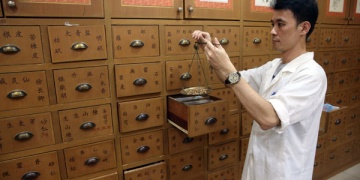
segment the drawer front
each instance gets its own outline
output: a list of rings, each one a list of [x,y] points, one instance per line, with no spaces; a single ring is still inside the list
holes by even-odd
[[[59,111],[59,116],[61,128],[62,138],[64,142],[79,140],[104,135],[108,135],[113,133],[111,110],[110,104],[105,105],[101,105],[82,108],[66,110]]]
[[[0,119],[0,154],[3,154],[11,152],[39,147],[48,145],[55,144],[51,114],[49,113],[44,113],[40,114],[37,114],[10,118]]]
[[[0,95],[1,93],[0,102],[0,111],[18,109],[43,106],[49,105],[49,100],[48,89],[45,71],[37,71],[33,72],[26,72],[16,73],[0,74]]]
[[[203,149],[200,150],[192,151],[181,155],[170,157],[169,162],[169,169],[170,179],[173,180],[183,180],[185,176],[186,178],[187,179],[192,179],[200,176],[198,175],[204,173],[204,166],[205,168],[204,161]]]
[[[332,51],[334,52],[315,52],[315,58],[314,58],[318,64],[322,66],[326,73],[332,73],[334,70],[335,65],[336,61],[336,52]]]
[[[336,56],[337,58],[335,62],[336,71],[337,70],[348,70],[348,69],[352,68],[353,65],[355,65],[354,53],[351,52],[353,51],[338,51]]]
[[[327,149],[338,146],[339,145],[343,142],[344,139],[342,138],[344,137],[342,131],[337,131],[333,132],[327,133],[326,142],[325,140],[326,146]]]
[[[207,180],[235,180],[238,174],[236,171],[237,171],[235,167],[233,166],[220,170],[217,171],[212,173],[209,173],[207,177]]]
[[[161,92],[162,88],[162,72],[160,63],[147,63],[143,64],[119,65],[115,65],[116,83],[116,91],[117,97],[121,97],[139,95],[144,94],[157,93]]]
[[[324,162],[324,153],[316,153],[314,164],[313,176],[315,177],[320,176],[322,172],[325,165]]]
[[[118,103],[118,107],[120,126],[120,132],[127,132],[159,126],[163,125],[164,121],[163,110],[164,112],[163,102],[163,98],[155,98],[151,99],[141,100],[135,101]]]
[[[41,38],[40,28],[36,26],[0,26],[0,32],[2,32],[2,37],[0,40],[0,65],[9,65],[28,64],[32,64],[43,63],[44,61],[43,53],[42,49],[43,49]]]
[[[260,56],[248,56],[242,57],[242,69],[247,70],[262,66],[270,60],[270,57],[267,55],[262,55]]]
[[[242,112],[241,115],[241,135],[244,136],[249,135],[251,131],[254,119],[252,118],[248,112]]]
[[[341,130],[345,128],[345,121],[347,110],[347,108],[342,108],[340,109],[335,111],[329,112],[329,118],[327,122],[327,132],[329,133]]]
[[[101,176],[89,179],[90,180],[118,180],[119,178],[117,172],[112,172],[114,173],[111,173]]]
[[[347,91],[341,91],[337,92],[334,92],[332,95],[330,104],[332,104],[339,107],[344,107],[348,105],[349,95]]]
[[[223,48],[228,52],[236,52],[240,51],[240,28],[237,26],[208,26],[205,31],[209,32],[211,36],[212,37],[216,37]]]
[[[350,71],[350,84],[351,88],[355,88],[360,87],[360,70],[356,69],[358,70],[354,70]],[[358,67],[360,66],[356,66],[354,67]]]
[[[205,61],[203,61],[201,62],[207,66],[205,70],[205,74],[206,82],[211,85],[219,84],[223,85],[225,83],[221,81],[220,81],[215,72],[212,66],[208,63]],[[230,60],[236,69],[238,69],[239,65],[239,57],[230,57]]]
[[[112,34],[113,42],[114,58],[138,57],[155,56],[159,56],[159,30],[158,26],[112,26]]]
[[[324,156],[324,163],[326,167],[326,168],[323,169],[325,174],[326,173],[333,172],[334,170],[338,170],[335,168],[339,167],[340,158],[341,154],[341,149],[337,148],[332,148],[325,151]]]
[[[223,99],[227,101],[228,101],[229,105],[229,113],[236,112],[239,110],[239,104],[240,104],[234,93],[231,89],[227,88],[225,89],[217,89],[213,90],[210,94],[212,96],[220,98],[218,99]]]
[[[242,48],[244,52],[258,52],[256,53],[263,52],[267,52],[271,49],[270,38],[270,29],[267,27],[244,27],[244,33],[243,37],[244,41],[243,46]]]
[[[320,30],[320,42],[319,46],[323,48],[327,48],[336,47],[338,44],[338,29],[326,28],[324,28]]]
[[[56,94],[58,103],[64,103],[80,101],[85,100],[97,99],[110,97],[110,90],[108,74],[108,70],[106,66],[101,66],[97,67],[90,67],[82,68],[66,69],[54,70],[54,77],[56,89]]]
[[[116,167],[116,162],[115,149],[113,141],[107,141],[75,147],[64,149],[65,158],[66,166],[67,173],[69,178],[72,178],[84,175],[86,174],[98,172],[104,170],[110,169]]]
[[[240,154],[239,152],[240,156],[240,161],[245,161],[247,151],[249,142],[249,138],[242,138],[244,139],[240,139]]]
[[[156,131],[155,131],[132,136],[126,137],[121,138],[121,150],[122,160],[123,164],[127,164],[129,163],[138,161],[159,156],[163,155],[163,148],[164,150],[163,144],[164,140],[163,139],[163,132],[160,130]]]
[[[40,154],[11,160],[7,161],[0,162],[0,171],[2,180],[28,179],[39,179],[44,179],[59,180],[61,179],[58,161],[58,157],[56,152],[50,152],[48,153]]]
[[[201,30],[204,28],[201,26],[165,26],[165,54],[168,55],[177,55],[194,54],[195,50],[193,45],[195,44],[195,40],[191,37],[191,34],[196,30]]]
[[[186,151],[187,150],[189,150],[203,147],[205,142],[206,138],[205,136],[189,137],[186,134],[179,130],[175,128],[169,128],[168,131],[169,153],[172,154],[173,154]]]
[[[309,49],[315,48],[318,47],[319,42],[320,30],[318,28],[314,28],[314,29],[310,36],[307,38],[306,43],[306,48]]]
[[[37,17],[104,17],[103,2],[104,1],[84,0],[71,1],[67,0],[58,0],[54,1],[44,0],[11,0],[15,3],[8,5],[8,0],[3,0],[5,16],[11,17],[15,16],[16,17],[26,16]]]
[[[326,148],[327,135],[325,133],[321,134],[319,133],[316,147],[316,151],[317,153],[319,152],[323,152]]]
[[[208,170],[210,170],[236,162],[238,155],[239,150],[238,145],[235,140],[234,142],[232,142],[216,146],[208,148]]]
[[[49,26],[48,28],[50,47],[52,59],[52,62],[60,62],[79,61],[83,61],[103,59],[107,59],[107,52],[105,30],[104,26],[100,25],[94,26],[70,26],[72,27],[64,26]]]
[[[124,171],[124,180],[148,180],[152,179],[157,180],[166,180],[167,178],[167,171],[166,162],[158,162],[160,163],[156,163],[142,167]]]
[[[339,73],[334,73],[333,79],[334,77],[334,82],[333,86],[334,90],[342,90],[349,89],[351,87],[350,84],[351,80],[350,77],[351,79],[350,75],[351,76],[349,72],[337,72]]]
[[[209,134],[209,144],[214,144],[224,142],[228,140],[234,139],[238,137],[239,137],[240,125],[239,119],[239,115],[237,114],[235,114],[230,116],[227,123],[227,127],[219,131],[215,132]]]
[[[340,29],[339,32],[339,38],[338,43],[339,41],[339,47],[353,47],[355,44],[354,36],[355,32],[355,29]]]

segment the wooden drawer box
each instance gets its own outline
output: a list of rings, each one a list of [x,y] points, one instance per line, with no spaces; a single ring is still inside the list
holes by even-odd
[[[219,131],[227,127],[228,115],[228,102],[217,98],[212,96],[208,96],[203,99],[197,99],[196,100],[197,96],[192,96],[175,95],[171,96],[168,96],[168,100],[167,104],[168,108],[168,121],[173,125],[184,132],[190,137],[193,137],[206,134],[217,131]]]
[[[163,98],[154,98],[152,99],[148,99],[126,102],[118,103],[119,123],[121,133],[122,132],[128,132],[143,129],[164,125],[164,116],[163,114],[164,110],[163,103]]]
[[[202,174],[203,174],[205,170],[204,157],[203,149],[192,151],[185,153],[187,154],[182,154],[175,156],[170,157],[168,166],[169,168],[169,175],[171,180],[183,180],[184,178],[194,180]]]
[[[246,157],[246,155],[248,148],[249,141],[249,137],[241,139],[240,140],[240,150],[239,152],[240,156],[239,160],[240,158],[240,161],[245,161]]]
[[[48,145],[55,144],[51,114],[49,113],[44,113],[40,114],[37,114],[10,118],[0,119],[0,154],[3,154],[16,151],[40,147]]]
[[[65,158],[66,166],[67,173],[69,178],[73,178],[76,177],[109,169],[116,167],[116,158],[115,151],[114,142],[109,140],[109,141],[100,142],[98,143],[90,144],[64,149]]]
[[[338,44],[338,29],[330,28],[322,28],[320,31],[320,42],[319,46],[322,48],[333,48],[337,46]]]
[[[120,138],[121,148],[122,161],[124,165],[130,163],[142,160],[159,156],[163,155],[164,143],[163,132],[160,130],[155,131],[126,137],[124,137]]]
[[[106,98],[110,97],[110,89],[107,66],[100,66],[96,67],[77,68],[69,69],[64,69],[54,70],[54,77],[56,89],[56,94],[58,103],[64,103],[81,101],[95,99]]]
[[[209,134],[209,144],[214,144],[224,142],[239,137],[240,127],[240,123],[239,116],[238,114],[234,114],[229,116],[229,119],[227,123],[227,127],[219,131],[215,132]]]
[[[241,113],[241,135],[243,136],[250,135],[254,119],[252,118],[248,112],[245,111]]]
[[[59,180],[61,179],[58,161],[58,157],[56,152],[48,152],[50,153],[39,154],[11,160],[7,161],[0,162],[0,167],[1,179],[4,180],[29,179],[44,179]]]
[[[37,26],[0,26],[0,32],[2,32],[2,37],[0,40],[0,65],[8,65],[29,64],[36,64],[44,62],[43,53],[43,48],[41,38],[40,28]]]
[[[116,91],[117,97],[122,97],[138,95],[156,93],[160,93],[162,89],[162,71],[160,63],[147,63],[143,64],[135,64],[119,65],[115,65],[116,85]]]
[[[270,30],[272,30],[268,27],[244,27],[244,34],[242,39],[244,39],[243,45],[242,48],[244,52],[248,52],[259,53],[265,53],[271,51]]]
[[[159,56],[160,52],[159,37],[159,31],[158,26],[117,26],[113,25],[112,28],[114,58],[140,57],[144,57]]]
[[[155,163],[138,168],[136,168],[129,170],[125,170],[124,173],[124,180],[148,180],[152,179],[157,180],[167,180],[167,169],[166,162],[157,162],[159,163]]]
[[[103,135],[109,135],[113,133],[112,119],[111,114],[111,108],[109,104],[105,105],[101,105],[81,108],[75,109],[63,110],[59,111],[59,116],[61,128],[62,138],[63,142],[66,142],[78,140],[95,137]]]
[[[106,42],[105,29],[103,25],[95,25],[93,26],[49,26],[48,28],[50,47],[52,59],[52,62],[56,63],[57,62],[82,61],[103,59],[107,59],[107,51]]]
[[[207,180],[233,180],[237,179],[239,173],[237,173],[237,168],[236,170],[235,166],[230,166],[230,167],[220,170],[219,170],[215,172],[209,173],[207,177]]]
[[[111,173],[104,175],[89,179],[90,180],[119,180],[119,179],[118,175],[119,176],[117,172],[112,172],[114,173]]]
[[[174,128],[169,128],[168,130],[169,154],[173,154],[186,151],[189,150],[203,147],[205,142],[206,137],[205,136],[189,137],[184,133],[178,129]]]
[[[240,28],[237,26],[207,26],[206,31],[210,33],[211,37],[216,37],[219,41],[219,42],[226,51],[227,52],[236,52],[240,51],[240,44],[241,46],[240,39]]]
[[[347,118],[346,113],[348,112],[347,108],[343,107],[345,108],[340,108],[340,109],[329,112],[322,112],[322,118],[325,118],[325,131],[328,133],[334,132],[339,130],[343,130],[345,128],[346,116]]]
[[[3,0],[4,10],[5,16],[11,17],[15,16],[18,17],[22,16],[41,17],[104,17],[103,1],[91,0],[71,1],[67,0],[57,1],[59,0],[54,1],[44,0],[12,0],[13,3],[9,4],[9,0]]]
[[[314,58],[319,65],[321,65],[326,73],[332,73],[334,71],[336,60],[336,51],[321,51],[319,52],[315,52],[315,58]]]
[[[36,107],[49,105],[49,100],[48,89],[45,71],[36,71],[32,72],[26,72],[16,73],[0,74],[0,95],[1,93],[0,100],[0,111],[9,110],[13,110],[32,107]]]
[[[209,148],[208,151],[208,156],[207,161],[208,159],[208,170],[212,170],[223,166],[228,165],[232,163],[235,163],[237,159],[239,150],[238,146],[237,141],[232,141],[234,142],[231,142],[215,146]]]
[[[216,97],[223,99],[228,101],[229,105],[229,113],[232,114],[237,113],[239,111],[239,107],[240,103],[238,99],[236,97],[235,92],[228,88],[224,88],[222,89],[215,89],[211,91],[210,95]]]
[[[269,61],[270,59],[269,55],[262,55],[260,56],[248,56],[242,57],[242,61],[241,68],[245,70],[248,70],[254,68],[259,67],[263,65]]]

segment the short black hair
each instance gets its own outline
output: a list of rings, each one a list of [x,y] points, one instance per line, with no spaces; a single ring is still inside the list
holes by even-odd
[[[319,13],[317,0],[272,0],[271,5],[272,9],[275,10],[288,10],[292,11],[297,22],[297,25],[301,23],[301,22],[308,21],[311,25],[311,29],[310,27],[308,34],[307,32],[306,38],[308,38],[314,29],[318,16]]]

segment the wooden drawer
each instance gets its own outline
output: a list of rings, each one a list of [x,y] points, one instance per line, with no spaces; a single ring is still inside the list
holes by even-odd
[[[125,170],[124,173],[124,180],[148,180],[152,179],[157,180],[166,180],[167,178],[167,169],[166,162],[157,162],[159,163],[155,163],[141,167],[132,169],[130,170]]]
[[[168,55],[177,55],[194,54],[195,50],[193,46],[195,44],[195,40],[191,37],[191,34],[196,30],[201,30],[204,28],[201,26],[165,26],[165,54]]]
[[[250,134],[252,127],[254,119],[252,118],[248,112],[242,112],[241,115],[241,135],[243,136],[250,135]]]
[[[326,74],[327,78],[327,93],[332,93],[334,90],[334,73],[328,73]]]
[[[319,132],[317,143],[316,148],[316,150],[317,154],[318,152],[322,152],[326,149],[326,145],[327,137],[326,133],[322,132]]]
[[[210,33],[211,37],[216,37],[219,41],[221,45],[226,51],[227,52],[236,52],[240,51],[240,44],[241,46],[240,39],[240,30],[239,26],[206,26],[208,27],[204,30]]]
[[[247,70],[262,66],[263,65],[269,61],[270,59],[269,55],[263,55],[259,56],[248,56],[242,57],[242,68],[240,69]]]
[[[318,47],[320,34],[320,29],[318,28],[314,28],[314,29],[310,36],[307,38],[306,43],[306,48],[309,49],[313,49]]]
[[[186,151],[189,150],[203,147],[205,142],[206,137],[205,136],[189,137],[184,133],[178,129],[174,128],[169,128],[168,130],[169,154],[173,154]]]
[[[246,155],[248,148],[249,141],[249,137],[241,139],[240,140],[240,153],[239,151],[240,157],[240,161],[245,161],[246,157]]]
[[[352,70],[348,73],[350,73],[350,84],[351,88],[355,88],[360,87],[360,70],[358,69],[354,70]],[[360,66],[355,65],[355,67],[360,67]]]
[[[193,137],[206,134],[217,131],[219,131],[227,127],[228,115],[228,102],[211,96],[199,100],[194,98],[195,96],[172,95],[174,96],[168,96],[168,109],[168,119],[170,123],[185,133],[190,137]]]
[[[37,107],[49,105],[49,100],[48,89],[45,71],[36,71],[32,72],[10,73],[4,74],[0,74],[0,95],[1,93],[0,102],[0,111],[8,110],[12,110],[33,107]]]
[[[0,32],[2,32],[2,37],[0,40],[0,65],[8,65],[29,64],[38,64],[44,62],[43,51],[43,45],[42,45],[40,29],[38,26],[0,26]]]
[[[332,48],[337,46],[338,44],[338,29],[332,28],[322,28],[320,31],[320,42],[319,46],[322,48]]]
[[[160,63],[147,63],[143,64],[135,64],[119,65],[115,65],[116,85],[116,91],[117,97],[121,97],[139,95],[143,94],[160,93],[162,90],[162,72]]]
[[[117,172],[115,172],[101,176],[89,179],[90,180],[119,180],[119,178]]]
[[[351,69],[355,62],[354,56],[356,55],[351,51],[337,51],[336,59],[335,63],[336,71],[345,70]]]
[[[239,107],[240,103],[236,96],[232,90],[228,88],[223,88],[225,89],[216,89],[211,91],[210,95],[215,97],[224,99],[224,100],[228,101],[229,105],[229,112],[232,113],[236,113],[239,109]]]
[[[320,177],[326,164],[324,164],[324,153],[318,153],[317,151],[315,158],[314,164],[313,177]]]
[[[221,81],[220,81],[215,72],[212,66],[211,66],[205,59],[200,62],[207,66],[205,70],[205,75],[206,81],[209,85],[213,85],[218,84],[222,85],[225,83]],[[239,57],[230,57],[230,60],[236,69],[239,69]],[[198,72],[201,72],[199,69]],[[196,63],[196,60],[195,62],[192,63]]]
[[[119,123],[121,133],[122,132],[128,132],[143,129],[164,125],[164,116],[163,114],[164,110],[163,103],[163,98],[154,98],[152,99],[148,99],[126,102],[118,103]]]
[[[159,27],[154,25],[150,26],[117,26],[113,25],[112,30],[113,46],[114,58],[140,57],[155,56],[159,56]]]
[[[327,173],[335,171],[339,171],[338,170],[340,159],[341,154],[341,150],[342,149],[334,147],[336,148],[332,148],[325,151],[324,156],[324,164],[325,166],[323,170],[326,174]]]
[[[209,145],[227,141],[239,137],[240,126],[239,115],[237,114],[233,114],[235,115],[230,115],[227,123],[227,127],[219,131],[215,132],[209,134]]]
[[[0,120],[0,154],[3,154],[16,151],[40,147],[48,145],[55,144],[54,134],[53,133],[52,119],[50,113],[41,113],[43,114],[38,114],[23,116],[1,119]]]
[[[339,41],[338,39],[339,44],[338,44],[340,48],[343,48],[354,47],[355,43],[354,34],[355,36],[355,29],[339,29]]]
[[[242,50],[245,52],[254,52],[258,54],[259,53],[264,53],[269,52],[271,48],[270,35],[270,30],[272,30],[268,27],[244,27],[244,32],[243,38],[244,40]]]
[[[343,140],[344,135],[343,134],[343,130],[338,130],[340,131],[328,132],[327,133],[325,141],[325,144],[327,145],[325,145],[327,149],[335,147],[339,145],[343,142],[344,138]]]
[[[179,155],[170,157],[169,162],[169,175],[171,180],[183,180],[185,176],[186,178],[187,179],[194,179],[200,176],[200,174],[204,174],[205,169],[204,171],[205,166],[204,161],[203,149],[192,151]]]
[[[44,0],[12,0],[13,3],[9,4],[9,0],[3,0],[4,12],[5,16],[11,17],[15,16],[17,17],[21,16],[38,17],[104,17],[103,1],[86,0],[75,0],[71,1],[67,0],[58,0],[54,1]]]
[[[164,144],[163,133],[160,129],[156,131],[125,137],[120,138],[121,144],[121,148],[122,162],[124,165],[130,163],[155,157],[163,155]]]
[[[315,52],[315,58],[314,58],[318,64],[322,66],[326,73],[332,73],[334,71],[336,60],[336,51],[330,51],[332,52],[324,51],[318,51],[320,52]]]
[[[52,62],[56,63],[58,62],[81,61],[96,60],[103,59],[107,59],[107,51],[106,42],[105,29],[103,25],[95,25],[93,26],[49,26],[48,28],[50,47],[51,54],[52,58]]]
[[[334,73],[333,78],[334,78],[333,81],[334,81],[333,86],[334,90],[339,91],[351,88],[350,84],[351,80],[351,76],[349,72],[345,71],[344,72],[340,72]]]
[[[82,68],[64,69],[54,70],[54,76],[56,92],[57,100],[58,103],[64,103],[81,101],[86,100],[97,99],[110,97],[110,90],[107,66],[100,66],[96,67],[88,67]]]
[[[27,179],[44,179],[59,180],[61,179],[58,161],[58,157],[56,152],[48,152],[50,153],[39,154],[25,157],[17,159],[14,159],[7,161],[0,162],[0,167],[1,179],[4,180]]]
[[[349,96],[348,91],[340,91],[338,92],[334,92],[332,95],[330,104],[340,107],[344,107],[348,105]]]
[[[231,142],[215,146],[211,147],[209,147],[208,152],[208,170],[212,170],[223,166],[228,165],[232,163],[235,163],[238,158],[239,147],[238,146],[237,141],[233,141],[235,142]]]
[[[237,168],[236,170],[235,166],[230,166],[232,167],[225,168],[221,170],[216,171],[208,174],[207,176],[207,180],[233,180],[238,179],[235,177],[238,177]]]
[[[109,169],[116,167],[116,157],[115,152],[114,141],[107,141],[96,143],[75,147],[64,149],[64,151],[66,166],[67,174],[70,179],[76,177]]]
[[[352,161],[353,159],[354,143],[354,141],[349,141],[345,143],[341,146],[340,150],[341,148],[340,161],[340,165],[344,165]]]
[[[328,112],[327,111],[325,116],[326,118],[326,122],[325,126],[326,128],[326,132],[329,133],[334,132],[339,130],[343,130],[345,127],[347,108],[341,108],[339,109],[334,111]]]
[[[112,119],[111,114],[111,108],[109,103],[105,105],[100,105],[88,107],[74,109],[64,110],[59,111],[59,116],[61,128],[62,138],[63,142],[75,141],[78,140],[100,136],[105,135],[109,135],[113,133]]]

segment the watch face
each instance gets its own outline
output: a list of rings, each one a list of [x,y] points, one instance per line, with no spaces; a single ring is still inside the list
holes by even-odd
[[[238,82],[240,78],[238,73],[234,72],[236,73],[231,73],[229,76],[229,81],[232,85],[233,84]]]

